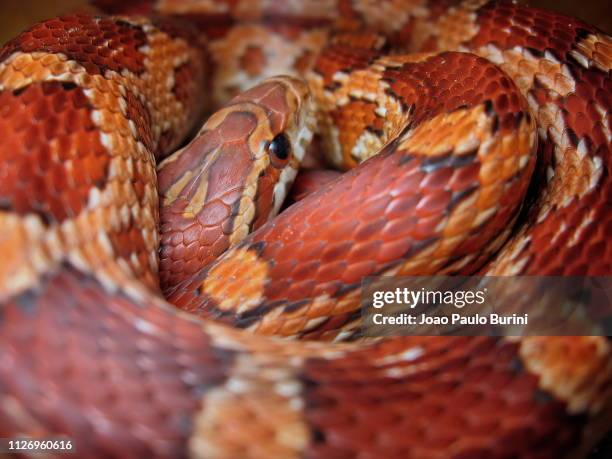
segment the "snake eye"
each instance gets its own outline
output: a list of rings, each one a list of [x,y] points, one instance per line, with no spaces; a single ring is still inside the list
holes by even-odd
[[[271,156],[271,160],[275,163],[281,165],[285,163],[289,157],[291,149],[291,145],[289,140],[285,134],[281,133],[274,137],[274,139],[269,143],[268,147],[268,151]]]

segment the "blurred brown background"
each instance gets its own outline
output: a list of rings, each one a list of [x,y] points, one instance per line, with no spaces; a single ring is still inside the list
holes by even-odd
[[[82,9],[87,4],[87,0],[59,0],[55,1],[43,0],[0,0],[0,45],[17,34],[27,26],[40,20],[77,9]],[[545,7],[578,17],[599,27],[608,33],[612,33],[612,8],[609,0],[588,0],[584,1],[570,0],[532,0],[528,3],[534,6]]]

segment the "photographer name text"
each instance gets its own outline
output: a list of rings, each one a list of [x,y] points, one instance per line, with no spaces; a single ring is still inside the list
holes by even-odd
[[[464,309],[461,314],[457,313],[436,315],[432,315],[424,313],[398,313],[397,307],[402,306],[409,309],[413,309],[418,306],[451,306],[461,310],[466,306],[482,306],[486,301],[487,289],[475,290],[461,290],[449,291],[429,290],[424,288],[418,289],[396,288],[392,290],[373,291],[371,305],[377,312],[371,314],[371,322],[375,325],[492,325],[528,325],[528,314],[518,315],[519,314],[506,315],[494,313],[486,314],[475,313],[470,315]],[[382,307],[394,305],[394,313],[383,313]]]
[[[510,316],[493,313],[486,315],[476,314],[471,316],[467,316],[459,314],[452,314],[450,317],[446,316],[430,316],[426,314],[415,315],[404,313],[396,315],[387,315],[380,313],[372,314],[372,322],[376,325],[528,325],[528,314],[521,315],[513,314]]]

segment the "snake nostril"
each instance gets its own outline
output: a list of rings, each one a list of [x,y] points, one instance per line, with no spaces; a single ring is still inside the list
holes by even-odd
[[[281,133],[274,137],[274,139],[269,143],[268,148],[269,153],[274,157],[283,161],[288,159],[290,153],[291,147],[290,141],[284,133]]]

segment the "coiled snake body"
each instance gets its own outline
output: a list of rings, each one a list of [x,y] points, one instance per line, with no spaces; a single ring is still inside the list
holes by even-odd
[[[570,451],[581,453],[591,420],[609,410],[612,369],[610,342],[605,337],[531,337],[520,339],[481,337],[411,337],[359,342],[359,282],[368,275],[467,274],[609,275],[612,271],[611,155],[612,39],[576,19],[512,4],[406,1],[166,1],[99,2],[118,17],[69,16],[40,23],[7,44],[0,53],[0,429],[1,437],[65,435],[75,439],[79,457],[425,457],[557,457]],[[316,145],[337,168],[353,168],[274,217],[302,159],[312,153],[314,133],[320,140]],[[208,104],[215,107],[267,77],[265,82],[239,95],[210,118],[190,143],[155,168],[153,157],[162,158],[177,147]],[[355,342],[338,343],[274,339],[256,334]],[[176,15],[198,26],[193,31],[175,21]]]

